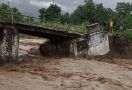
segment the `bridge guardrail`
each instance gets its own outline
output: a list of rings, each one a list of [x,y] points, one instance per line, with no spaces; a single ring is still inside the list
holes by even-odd
[[[0,21],[7,22],[17,23],[30,24],[35,24],[44,25],[45,24],[44,21],[45,23],[44,19],[43,21],[38,18],[24,15],[20,14],[19,15],[15,13],[11,13],[5,12],[0,11]]]

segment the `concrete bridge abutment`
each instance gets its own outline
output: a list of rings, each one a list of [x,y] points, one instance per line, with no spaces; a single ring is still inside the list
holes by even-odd
[[[19,40],[18,31],[15,27],[11,26],[6,26],[1,28],[0,29],[0,64],[9,63],[16,63],[18,60],[18,54]]]

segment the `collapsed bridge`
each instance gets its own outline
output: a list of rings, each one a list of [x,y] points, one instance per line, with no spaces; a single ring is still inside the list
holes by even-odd
[[[19,33],[22,33],[35,36],[49,39],[50,40],[40,46],[40,52],[45,56],[52,56],[56,55],[63,56],[70,56],[68,55],[77,56],[83,54],[94,54],[103,54],[107,53],[109,49],[108,45],[108,41],[107,43],[104,42],[109,40],[107,38],[105,35],[106,39],[104,41],[104,37],[100,31],[99,27],[97,27],[98,25],[96,24],[89,26],[88,31],[86,35],[82,35],[73,33],[69,33],[65,31],[61,31],[49,28],[46,28],[42,26],[34,24],[33,23],[32,25],[31,17],[34,22],[33,17],[25,16],[22,17],[28,17],[27,19],[29,20],[27,24],[27,21],[25,24],[24,20],[16,20],[16,18],[14,14],[9,15],[1,13],[0,14],[0,62],[3,63],[11,63],[18,62],[18,57],[19,39]],[[99,48],[103,48],[104,46],[106,50],[100,53],[101,49],[97,49]],[[96,45],[92,42],[97,42]],[[97,52],[98,50],[98,53],[94,53]],[[102,45],[106,44],[105,45],[105,46]],[[95,48],[96,46],[96,50]],[[4,16],[6,17],[3,17]],[[99,37],[96,37],[97,36]],[[101,41],[98,41],[99,40]]]

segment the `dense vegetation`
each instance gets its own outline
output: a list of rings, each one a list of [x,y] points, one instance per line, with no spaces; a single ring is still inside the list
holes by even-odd
[[[40,22],[36,23],[37,24],[43,24],[45,26],[63,30],[70,32],[73,32],[80,33],[84,32],[86,25],[88,24],[97,22],[101,24],[106,23],[108,29],[109,25],[109,21],[112,19],[114,22],[114,27],[115,29],[119,29],[119,26],[121,22],[124,22],[125,26],[125,28],[132,28],[132,3],[127,3],[121,2],[117,3],[115,10],[109,8],[105,8],[102,3],[100,4],[96,4],[92,1],[94,0],[85,0],[85,1],[84,5],[82,5],[78,6],[76,10],[71,14],[67,13],[69,12],[63,13],[62,12],[61,7],[57,6],[56,4],[52,4],[47,8],[42,8],[38,10],[39,14],[39,16]],[[12,12],[16,14],[17,20],[22,20],[23,17],[19,17],[21,16],[21,12],[15,7],[12,8],[5,4],[0,4],[0,11],[7,12]],[[31,21],[34,22],[34,20]]]
[[[82,23],[92,23],[99,22],[101,24],[105,22],[105,24],[106,22],[108,26],[109,24],[110,19],[113,19],[114,23],[114,25],[116,29],[119,28],[120,22],[122,22],[123,21],[127,29],[128,28],[132,28],[132,3],[127,3],[121,2],[117,3],[115,10],[113,10],[109,8],[104,8],[103,4],[96,4],[92,1],[94,0],[85,0],[85,4],[83,5],[78,6],[76,10],[70,15],[69,13],[61,13],[61,8],[55,4],[54,6],[53,4],[48,7],[50,8],[43,8],[39,10],[40,16],[39,16],[41,20],[44,19],[46,21],[55,21],[59,22],[58,21],[63,24],[66,23],[71,24],[75,24],[80,25]]]

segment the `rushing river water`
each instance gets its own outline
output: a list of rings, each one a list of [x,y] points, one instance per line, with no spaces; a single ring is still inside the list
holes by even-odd
[[[19,42],[19,56],[21,56],[29,54],[31,50],[36,50],[37,51],[38,50],[40,45],[46,41],[46,39],[21,39]]]

